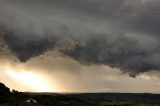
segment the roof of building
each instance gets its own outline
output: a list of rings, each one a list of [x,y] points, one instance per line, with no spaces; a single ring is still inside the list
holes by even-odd
[[[37,103],[37,101],[35,99],[31,98],[30,98],[25,101],[28,103]]]

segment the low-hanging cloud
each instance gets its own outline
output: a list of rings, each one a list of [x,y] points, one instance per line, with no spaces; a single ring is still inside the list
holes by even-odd
[[[65,56],[68,56],[78,61],[83,64],[92,64],[107,65],[111,67],[115,67],[120,69],[124,72],[128,72],[130,75],[134,76],[142,72],[146,72],[152,70],[160,70],[160,50],[157,49],[160,47],[159,38],[159,29],[160,25],[159,20],[159,1],[155,0],[151,1],[147,0],[124,0],[120,1],[114,0],[80,0],[82,1],[74,0],[26,0],[15,0],[14,2],[10,0],[2,0],[0,3],[0,15],[1,37],[8,46],[11,51],[20,61],[25,62],[30,59],[34,57],[38,56],[50,50],[56,49]]]

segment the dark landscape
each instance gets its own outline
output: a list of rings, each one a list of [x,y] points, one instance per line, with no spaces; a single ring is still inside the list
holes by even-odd
[[[0,0],[0,106],[160,106],[160,0]]]
[[[160,95],[158,94],[140,93],[72,93],[61,94],[55,93],[31,93],[19,92],[15,90],[12,90],[12,92],[9,91],[9,88],[8,88],[3,84],[1,82],[0,87],[0,106],[160,106],[160,102],[159,104],[160,99]]]

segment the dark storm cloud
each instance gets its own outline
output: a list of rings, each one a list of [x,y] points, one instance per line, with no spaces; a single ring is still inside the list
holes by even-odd
[[[6,33],[4,34],[3,38],[13,53],[22,61],[26,61],[33,57],[38,56],[44,53],[49,50],[56,48],[65,55],[70,57],[84,64],[101,64],[108,65],[112,67],[120,68],[123,72],[127,72],[131,75],[135,76],[134,75],[151,70],[160,70],[160,50],[157,49],[160,47],[159,40],[159,34],[160,23],[159,19],[160,15],[160,6],[159,8],[160,1],[156,0],[148,1],[150,0],[123,0],[119,1],[115,0],[26,0],[13,0],[15,1],[7,0],[2,0],[0,3],[0,23]]]
[[[130,37],[126,37],[122,35],[116,36],[116,38],[113,34],[112,37],[106,37],[105,35],[102,37],[97,37],[93,38],[88,41],[86,41],[86,44],[79,44],[75,45],[73,49],[62,50],[62,52],[79,61],[84,64],[106,64],[112,67],[120,68],[121,70],[126,71],[130,73],[130,75],[134,75],[140,73],[138,72],[143,72],[154,69],[157,70],[159,70],[160,66],[159,65],[159,61],[155,61],[159,59],[159,50],[155,49],[157,48],[159,48],[159,46],[153,49],[145,48],[142,47],[144,46],[140,44],[140,41],[139,41],[134,38]]]

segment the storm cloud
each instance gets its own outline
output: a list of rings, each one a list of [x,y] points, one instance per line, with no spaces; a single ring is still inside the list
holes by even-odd
[[[140,73],[160,69],[160,49],[159,36],[160,20],[159,22],[160,14],[160,6],[159,8],[160,1],[156,0],[148,1],[150,0],[123,0],[119,1],[115,0],[57,0],[13,0],[15,1],[7,0],[0,0],[0,25],[2,30],[0,35],[8,47],[11,51],[21,62],[25,62],[37,56],[43,55],[46,52],[52,50],[56,50],[64,56],[70,57],[76,60],[85,65],[107,65],[111,67],[119,68],[121,71],[129,73],[132,77]]]

